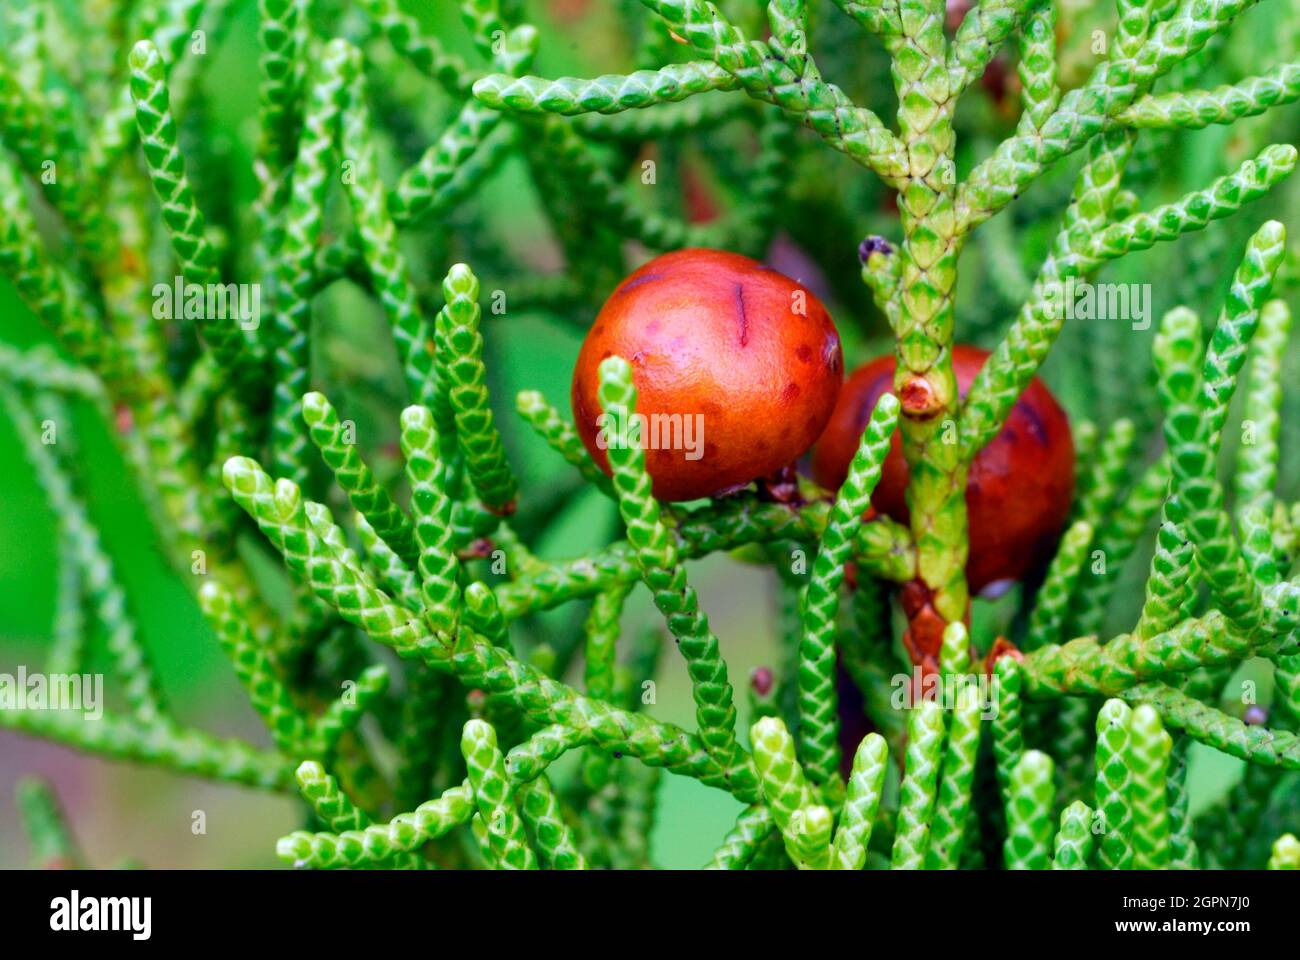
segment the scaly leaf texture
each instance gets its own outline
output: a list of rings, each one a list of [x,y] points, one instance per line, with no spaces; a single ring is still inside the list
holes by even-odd
[[[636,562],[688,665],[701,737],[718,763],[733,763],[740,751],[735,735],[736,713],[733,694],[717,638],[709,627],[707,616],[700,610],[697,595],[688,582],[675,543],[663,523],[658,502],[653,497],[636,417],[636,392],[628,363],[621,357],[611,357],[601,362],[599,396],[605,413],[613,424],[627,424],[627,429],[609,430],[607,451],[622,516],[628,532],[628,541],[636,551]]]
[[[1004,859],[1007,869],[1050,869],[1052,854],[1052,818],[1054,807],[1053,764],[1051,758],[1040,751],[1030,750],[1023,754],[1012,771],[1008,782],[1007,837],[1004,843]]]
[[[402,365],[408,397],[415,403],[433,404],[439,391],[434,361],[430,351],[429,323],[423,314],[415,292],[407,262],[397,243],[396,228],[388,210],[387,195],[379,175],[377,150],[356,50],[350,49],[346,73],[352,79],[346,104],[342,109],[339,142],[345,165],[344,177],[353,211],[353,218],[373,290],[384,309]],[[446,436],[447,424],[440,422]]]
[[[356,448],[356,424],[350,421],[342,422],[324,394],[313,392],[302,396],[302,412],[311,440],[353,506],[364,519],[369,531],[406,565],[413,566],[418,560],[412,523],[380,484]]]
[[[460,605],[459,562],[452,543],[451,502],[447,494],[447,466],[439,454],[440,445],[432,414],[427,407],[411,406],[402,412],[400,443],[406,462],[406,475],[411,487],[411,510],[414,516],[414,534],[419,553],[418,566],[426,618],[434,630],[450,630],[455,623]]]
[[[54,455],[58,443],[47,444],[42,441],[42,427],[18,394],[6,385],[0,384],[0,405],[18,432],[24,455],[34,468],[51,506],[59,516],[75,548],[77,562],[85,579],[84,588],[96,617],[106,632],[105,641],[118,682],[135,718],[146,724],[163,718],[165,703],[150,654],[140,635],[112,561],[81,500],[75,496],[68,477]]]
[[[1198,129],[1211,124],[1229,124],[1240,118],[1258,115],[1274,107],[1300,100],[1300,63],[1284,63],[1261,75],[1247,78],[1235,84],[1225,84],[1211,90],[1181,91],[1143,97],[1118,115],[1118,123],[1137,128],[1158,129]]]
[[[1239,521],[1248,508],[1257,507],[1267,512],[1271,511],[1277,482],[1282,391],[1282,360],[1291,327],[1291,311],[1284,300],[1270,300],[1260,308],[1258,331],[1254,339],[1249,378],[1246,386],[1241,442],[1237,449],[1237,461],[1234,473],[1234,500]]]
[[[311,724],[311,738],[308,742],[308,750],[315,754],[325,756],[333,755],[342,737],[349,731],[355,729],[364,714],[375,705],[387,690],[389,682],[388,668],[381,664],[375,664],[362,671],[356,679],[345,681],[342,691]]]
[[[163,216],[184,282],[203,286],[219,284],[220,276],[213,250],[205,235],[205,220],[197,205],[177,142],[177,126],[170,109],[170,97],[161,55],[155,45],[146,40],[135,45],[130,54],[130,88],[135,107],[135,119],[153,187],[162,205]],[[214,311],[200,311],[199,328],[227,376],[239,376],[242,383],[249,383],[248,374],[256,365],[236,315],[213,316]]]
[[[263,719],[277,748],[287,756],[296,754],[306,746],[307,720],[294,702],[276,667],[249,627],[247,615],[235,598],[218,582],[209,579],[199,590],[199,603],[205,617],[209,621],[253,707]]]
[[[1159,713],[1150,704],[1141,704],[1133,711],[1129,726],[1128,764],[1132,772],[1131,792],[1133,813],[1132,848],[1134,869],[1163,869],[1168,866],[1169,844],[1169,825],[1167,784],[1171,739],[1161,723]]]
[[[1293,278],[1283,232],[1267,222],[1248,242],[1229,286],[1214,265],[1246,230],[1216,234],[1180,255],[1197,308],[1216,285],[1229,287],[1207,343],[1200,321],[1185,308],[1169,312],[1154,340],[1165,449],[1131,484],[1140,437],[1155,410],[1143,388],[1081,471],[1071,525],[995,667],[989,792],[975,781],[982,706],[969,679],[966,471],[998,431],[1064,327],[1061,296],[1114,260],[1206,227],[1264,196],[1291,174],[1297,151],[1266,143],[1269,123],[1243,124],[1226,140],[1232,171],[1198,190],[1175,133],[1258,116],[1297,99],[1296,23],[1287,9],[1268,45],[1284,62],[1227,85],[1242,38],[1227,35],[1255,0],[1119,0],[1108,22],[1077,4],[984,0],[951,29],[939,0],[836,0],[879,40],[872,65],[889,59],[894,130],[825,75],[839,75],[844,55],[831,44],[819,64],[807,40],[824,37],[806,0],[725,11],[707,0],[642,0],[654,20],[638,26],[628,70],[594,79],[524,75],[539,44],[514,3],[463,0],[462,14],[487,77],[445,49],[395,0],[361,0],[361,17],[342,21],[310,0],[258,0],[256,200],[241,217],[191,42],[224,30],[231,4],[149,0],[128,14],[95,0],[83,12],[22,2],[3,18],[11,55],[0,65],[0,269],[72,361],[50,349],[0,350],[0,394],[58,519],[59,586],[49,670],[86,667],[88,632],[101,631],[123,697],[93,724],[70,712],[0,709],[0,726],[120,760],[291,794],[295,784],[320,821],[320,833],[291,833],[276,846],[288,863],[314,868],[461,865],[644,868],[664,768],[727,792],[744,807],[710,867],[840,869],[974,866],[1000,844],[1007,867],[1257,866],[1284,825],[1280,776],[1300,767],[1300,585],[1290,580],[1300,511],[1281,499],[1282,390]],[[457,263],[433,302],[424,299],[461,248],[520,310],[581,325],[639,249],[717,246],[762,256],[781,222],[827,213],[824,243],[801,227],[798,244],[827,269],[837,302],[874,301],[893,332],[897,391],[877,409],[835,501],[765,502],[766,489],[703,504],[660,506],[636,436],[609,448],[613,480],[590,457],[566,417],[526,391],[519,412],[579,474],[528,507],[547,506],[591,486],[613,496],[627,538],[560,561],[543,548],[548,518],[511,515],[520,487],[490,407],[478,279]],[[69,401],[87,399],[113,420],[169,558],[194,567],[198,601],[275,749],[217,739],[168,718],[115,566],[74,486]],[[816,550],[806,590],[786,596],[791,623],[781,686],[796,697],[754,692],[748,754],[719,641],[686,578],[687,561],[736,550],[740,558],[783,563],[791,550]],[[393,339],[408,407],[400,417],[409,509],[356,451],[351,427],[309,383],[344,371],[312,303],[340,278],[376,299]],[[465,234],[457,208],[518,148],[566,262],[562,271],[535,278],[533,252]],[[261,279],[273,321],[264,334],[203,314],[194,362],[150,310],[146,276],[174,261],[183,280],[215,288],[230,269]],[[844,209],[880,208],[802,166],[804,151],[792,138],[794,122],[883,179],[899,214],[898,241],[872,237],[861,246],[866,291],[839,290]],[[946,627],[936,659],[941,679],[956,687],[955,710],[921,698],[905,712],[889,702],[897,669],[885,584],[924,586]],[[623,598],[643,579],[687,661],[697,733],[650,717],[639,683],[654,676],[659,640],[634,638],[620,663]],[[1007,42],[1018,43],[1019,117],[1013,134],[957,179],[957,96],[975,85]],[[1022,305],[963,401],[951,369],[956,329],[991,335],[993,320],[956,316],[958,259],[970,230],[989,223],[974,262],[1001,299]],[[1191,828],[1185,757],[1193,741],[1249,762],[1243,781]],[[896,422],[908,466],[909,525],[863,518]],[[1220,709],[1224,679],[1252,656],[1274,664],[1274,694],[1266,724]],[[238,510],[268,537],[295,586],[282,618],[254,583]],[[1105,635],[1129,557],[1158,516],[1153,557],[1138,622],[1128,632]],[[860,743],[847,783],[841,781],[836,659],[861,691],[876,732]],[[25,785],[20,800],[46,865],[77,859],[51,796]],[[672,176],[706,158],[712,176],[652,207],[626,174],[644,149]],[[532,615],[591,598],[581,693],[555,677],[572,673],[573,638]],[[1114,324],[1088,345],[1085,383],[1140,379]],[[309,437],[350,500],[354,539],[315,496]],[[1221,433],[1253,338],[1235,473],[1220,480]],[[631,369],[617,357],[602,367],[602,406],[635,412]],[[1048,170],[1078,151],[1082,162],[1058,229],[1038,223],[1061,194]],[[370,717],[398,754],[384,777],[356,725]],[[1026,748],[1038,715],[1053,722],[1061,790],[1048,755]],[[740,119],[755,159],[737,168],[720,159]],[[1085,718],[1103,695],[1096,723],[1095,785],[1075,799],[1091,752]],[[402,656],[395,694],[366,637]],[[1291,834],[1276,838],[1270,866],[1294,869],[1300,857]],[[1103,23],[1108,53],[1080,67],[1088,29]],[[336,238],[330,185],[337,175],[352,225]],[[449,96],[437,127],[423,101],[428,78]],[[1110,422],[1126,398],[1106,388],[1093,415]],[[904,762],[897,798],[886,782],[889,745]],[[694,208],[719,192],[730,210],[711,221]],[[856,574],[853,618],[842,617],[838,591]],[[38,447],[34,425],[49,417],[60,441]],[[261,451],[275,466],[273,478],[241,453]],[[1139,193],[1173,200],[1144,210]],[[85,58],[68,34],[88,33]]]
[[[1124,153],[1117,145],[1105,146],[1106,137],[1123,139],[1123,131],[1110,131],[1096,141],[1098,158],[1105,154],[1104,174],[1092,163],[1086,164],[1075,195],[1080,200],[1093,195],[1100,208],[1092,210],[1081,202],[1073,206],[1031,292],[1008,331],[973,382],[964,402],[960,427],[962,446],[969,454],[980,449],[997,434],[1021,392],[1026,388],[1059,334],[1065,319],[1062,297],[1068,282],[1105,262],[1200,229],[1241,209],[1247,203],[1260,198],[1295,169],[1296,148],[1274,144],[1233,173],[1178,201],[1109,225],[1108,205],[1118,187]]]
[[[275,471],[300,484],[305,480],[307,433],[302,424],[301,401],[309,376],[309,331],[315,282],[313,258],[321,235],[326,194],[331,181],[330,156],[338,139],[339,117],[343,110],[359,64],[356,50],[344,40],[335,40],[326,45],[313,73],[314,79],[304,108],[303,129],[292,171],[292,187],[287,208],[283,215],[283,231],[275,277],[273,316],[275,345],[272,438]]]
[[[1056,25],[1057,15],[1055,3],[1044,3],[1031,11],[1025,19],[1019,42],[1020,57],[1017,70],[1021,83],[1021,116],[1017,128],[1017,134],[1023,136],[1040,132],[1059,104],[1061,94],[1057,77]]]
[[[766,805],[756,805],[744,809],[704,869],[725,870],[743,870],[752,862],[759,848],[773,833],[775,826],[771,809]]]
[[[908,737],[903,780],[901,787],[891,864],[894,869],[922,869],[925,865],[937,798],[937,786],[944,747],[945,734],[942,708],[932,700],[922,700],[909,710]]]
[[[1098,864],[1104,869],[1131,869],[1134,856],[1132,841],[1134,809],[1133,794],[1133,772],[1129,764],[1132,711],[1123,701],[1113,699],[1107,701],[1098,713],[1096,724],[1097,730],[1095,804],[1097,815],[1100,819],[1102,831],[1097,850]]]
[[[1126,54],[1117,42],[1117,55],[1098,65],[1084,85],[1066,94],[1042,128],[1029,134],[1015,136],[1002,143],[992,156],[978,164],[961,186],[957,198],[957,227],[962,233],[997,212],[1014,198],[1050,164],[1081,147],[1102,129],[1108,120],[1130,107],[1140,86],[1146,86],[1200,49],[1255,0],[1226,0],[1211,4],[1181,4],[1174,16],[1154,26],[1146,42]]]
[[[1060,640],[1071,597],[1088,556],[1093,537],[1093,526],[1084,519],[1073,523],[1064,535],[1036,597],[1027,633],[1021,648],[1031,650]]]
[[[0,155],[0,269],[30,308],[55,334],[72,355],[93,367],[98,365],[108,345],[97,318],[89,304],[79,303],[73,292],[70,279],[58,269],[45,249],[23,189],[14,169],[5,156]]]
[[[397,50],[424,74],[436,80],[452,93],[463,93],[470,75],[468,68],[460,59],[447,52],[440,41],[424,33],[416,19],[403,12],[397,0],[359,0],[359,5],[374,22],[393,46]]]
[[[613,498],[614,494],[609,479],[594,462],[569,420],[565,418],[538,391],[521,391],[516,398],[516,409],[520,415],[547,444],[582,475],[583,479]]]
[[[1245,350],[1258,322],[1258,311],[1270,288],[1272,274],[1280,260],[1284,236],[1279,224],[1272,222],[1259,231],[1248,246],[1247,255],[1237,273],[1209,351],[1204,354],[1203,370],[1200,328],[1189,311],[1173,310],[1163,318],[1154,353],[1168,399],[1165,434],[1170,451],[1173,478],[1172,487],[1186,511],[1185,527],[1193,543],[1199,567],[1224,613],[1244,630],[1255,629],[1263,613],[1259,587],[1250,576],[1224,506],[1223,492],[1215,474],[1220,430],[1235,386],[1235,377],[1245,359]]]
[[[852,553],[853,539],[879,478],[897,421],[899,403],[892,394],[883,394],[871,414],[836,500],[819,547],[801,604],[802,635],[799,648],[799,749],[809,777],[817,786],[839,786],[839,746],[835,670],[836,656],[834,643],[839,606],[839,591],[843,582],[845,565]]]
[[[792,861],[801,869],[828,869],[833,858],[827,809],[816,802],[816,795],[795,754],[795,743],[780,718],[766,717],[757,722],[750,730],[751,743],[763,795],[773,820],[783,836],[786,849]]]
[[[584,683],[587,696],[612,702],[615,698],[617,643],[620,632],[620,620],[626,595],[625,591],[616,590],[597,595],[592,604],[585,628],[584,663]],[[587,756],[582,771],[583,782],[589,789],[597,790],[606,785],[611,775],[611,757],[592,752]]]
[[[860,743],[855,754],[841,817],[833,839],[834,850],[833,855],[834,868],[843,870],[860,870],[865,866],[867,850],[883,791],[889,756],[887,743],[879,734],[869,733]]]
[[[1156,709],[1163,723],[1223,752],[1257,764],[1294,770],[1300,768],[1300,737],[1289,731],[1247,724],[1172,687],[1157,683],[1137,685],[1126,692],[1125,697],[1135,702],[1149,705]]]
[[[1077,870],[1089,868],[1094,844],[1092,832],[1093,812],[1084,802],[1076,800],[1062,811],[1059,829],[1056,835],[1052,865],[1052,870]]]
[[[258,750],[239,740],[221,740],[196,729],[182,727],[166,719],[146,723],[134,718],[106,713],[94,722],[87,722],[83,715],[76,712],[2,709],[0,713],[0,727],[37,736],[103,757],[159,766],[178,773],[199,776],[222,782],[248,785],[270,790],[284,790],[292,781],[292,765],[279,754]]]
[[[561,78],[550,80],[535,76],[511,77],[503,75],[490,75],[475,82],[473,89],[474,97],[496,110],[507,109],[520,112],[552,113],[567,116],[591,113],[612,114],[680,100],[706,91],[738,89],[740,83],[734,76],[715,63],[696,61],[669,65],[657,70],[640,70],[627,75],[605,75],[591,79]]]
[[[997,780],[1005,800],[1009,800],[1010,777],[1025,750],[1022,723],[1022,709],[1021,694],[1023,683],[1021,665],[1012,657],[1002,657],[997,660],[993,673],[996,712],[993,719],[993,751],[996,762]]]
[[[461,745],[479,813],[486,827],[495,865],[501,869],[538,869],[537,859],[524,829],[523,821],[515,807],[514,791],[506,774],[504,758],[497,746],[495,731],[488,723],[472,719],[464,728]]]
[[[513,513],[518,485],[507,461],[502,439],[490,409],[483,355],[483,339],[479,329],[478,280],[465,263],[452,266],[441,286],[446,303],[436,318],[437,364],[439,371],[439,404],[447,403],[454,415],[456,441],[475,491],[488,509],[501,514]]]
[[[933,869],[956,869],[961,860],[967,825],[972,813],[972,791],[980,742],[983,705],[976,684],[962,676],[963,683],[958,687],[957,700],[948,719],[947,744],[939,781],[939,790],[927,856],[927,867]]]
[[[839,87],[825,82],[815,70],[799,72],[768,45],[760,41],[749,40],[713,6],[701,0],[642,0],[645,6],[662,16],[678,35],[684,37],[696,51],[733,76],[750,96],[772,103],[797,116],[834,147],[890,181],[903,175],[906,163],[900,144],[871,110],[855,105]]]
[[[1175,743],[1170,755],[1170,769],[1168,786],[1169,796],[1170,837],[1169,844],[1169,869],[1196,869],[1199,865],[1199,852],[1194,833],[1194,822],[1190,812],[1190,799],[1191,791],[1187,781],[1188,767],[1188,749],[1192,741],[1186,737],[1179,737]]]
[[[413,811],[397,815],[390,821],[338,833],[297,831],[280,839],[275,850],[281,859],[294,865],[319,869],[348,868],[389,860],[402,854],[413,853],[429,841],[435,839],[468,822],[476,811],[474,792],[468,781],[444,792],[440,797],[423,803]]]
[[[1096,637],[1079,637],[1062,645],[1051,645],[1027,654],[1024,661],[1026,688],[1033,696],[1048,692],[1116,695],[1142,682],[1174,673],[1187,673],[1200,667],[1234,663],[1252,656],[1292,652],[1298,643],[1294,634],[1283,632],[1274,635],[1254,636],[1241,633],[1217,610],[1200,617],[1186,619],[1173,628],[1150,637],[1123,633],[1101,644]]]
[[[356,806],[342,790],[334,777],[330,776],[320,764],[314,761],[304,761],[295,772],[299,791],[320,820],[335,834],[363,830],[372,824],[370,817]],[[376,864],[407,869],[417,868],[422,862],[416,853],[403,852]]]
[[[346,620],[403,657],[418,657],[435,669],[453,671],[464,684],[507,697],[532,721],[541,725],[560,724],[572,728],[580,743],[594,743],[719,786],[749,803],[758,798],[753,762],[742,752],[727,764],[714,759],[699,738],[673,726],[590,699],[512,657],[492,643],[462,628],[453,640],[435,633],[390,599],[367,575],[344,562],[309,524],[299,488],[287,480],[274,481],[252,460],[236,457],[225,465],[224,476],[228,489],[280,553],[291,573]],[[432,421],[426,409],[420,413],[426,424]]]
[[[587,869],[587,860],[578,848],[571,828],[564,818],[560,803],[546,775],[542,774],[517,788],[516,797],[520,814],[544,867],[560,870]]]

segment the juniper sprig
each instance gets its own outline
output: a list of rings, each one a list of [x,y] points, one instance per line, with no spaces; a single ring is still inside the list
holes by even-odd
[[[765,6],[673,0],[629,4],[599,62],[623,56],[626,69],[594,76],[539,76],[570,44],[527,23],[520,3],[461,0],[466,33],[393,0],[257,0],[255,38],[226,36],[233,3],[140,0],[132,14],[32,0],[0,19],[0,275],[23,305],[0,342],[0,398],[6,426],[52,517],[54,615],[42,671],[107,674],[103,715],[0,702],[0,727],[114,759],[297,797],[306,820],[273,846],[280,861],[301,868],[638,869],[656,864],[677,827],[659,801],[667,774],[728,795],[734,826],[697,855],[711,869],[1081,869],[1300,868],[1300,575],[1292,318],[1298,257],[1282,223],[1300,138],[1300,3],[1245,0],[982,0],[961,17],[939,0],[770,0]],[[644,252],[722,246],[768,259],[833,306],[846,355],[887,341],[895,362],[891,392],[859,411],[856,453],[837,492],[786,471],[692,503],[655,499],[657,449],[636,415],[665,359],[628,349],[599,357],[598,415],[615,424],[594,448],[553,401],[545,344],[584,328]],[[1031,577],[972,591],[971,471],[1038,375],[1058,385],[1073,418],[1076,485]],[[75,441],[92,424],[147,508],[150,544],[190,592],[207,633],[167,642],[216,643],[266,735],[264,747],[183,724],[130,560],[108,527],[101,468]],[[782,607],[776,658],[737,696],[738,638],[708,618],[705,557],[755,566]],[[17,792],[35,866],[79,866],[83,858],[50,788],[26,779]],[[256,104],[245,125],[229,123],[202,39],[230,44],[255,61]],[[1079,287],[1131,291],[1125,316],[1077,316]],[[1192,759],[1209,749],[1246,761],[1241,784],[1202,782]],[[952,358],[966,340],[991,350],[968,389],[959,388]],[[906,467],[905,515],[874,500],[896,465]],[[656,697],[679,680],[694,717],[681,727]],[[871,731],[852,739],[847,715],[860,702]],[[258,294],[266,316],[235,309],[242,289]],[[176,280],[199,300],[164,307]],[[1250,697],[1229,683],[1245,664]],[[662,629],[634,630],[644,609]]]

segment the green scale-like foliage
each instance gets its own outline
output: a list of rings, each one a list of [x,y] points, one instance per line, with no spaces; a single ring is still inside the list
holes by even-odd
[[[1300,868],[1295,814],[1300,753],[1300,510],[1295,501],[1291,320],[1297,257],[1281,224],[1245,210],[1278,199],[1297,162],[1293,103],[1300,98],[1300,4],[1276,0],[1277,27],[1245,34],[1256,0],[982,0],[953,25],[941,0],[770,0],[763,9],[695,0],[643,0],[622,13],[634,33],[599,56],[635,51],[628,72],[551,78],[527,72],[568,43],[524,23],[520,4],[463,0],[472,55],[394,0],[256,2],[256,123],[234,132],[219,125],[195,30],[225,37],[231,4],[149,0],[130,13],[28,0],[0,19],[0,273],[49,333],[49,344],[0,343],[0,403],[55,520],[50,672],[83,671],[105,650],[107,707],[94,722],[67,711],[0,708],[0,726],[107,757],[299,797],[307,821],[273,846],[282,861],[302,868],[646,868],[675,829],[658,807],[664,771],[730,795],[739,813],[706,862],[714,869],[1077,869]],[[660,504],[638,432],[607,436],[608,474],[534,377],[533,322],[581,329],[643,251],[717,245],[776,260],[793,241],[817,263],[849,353],[889,336],[897,387],[871,410],[838,493],[805,480],[787,497],[770,481],[702,503]],[[970,468],[1038,373],[1066,385],[1078,456],[1074,497],[1052,553],[1004,606],[979,609],[966,581]],[[164,558],[180,575],[270,740],[266,749],[181,724],[164,693],[128,560],[100,528],[99,468],[80,471],[79,426],[103,418]],[[735,694],[736,638],[714,631],[688,563],[720,554],[770,569],[784,611],[776,669]],[[1062,284],[1131,277],[1135,261],[1162,297],[1158,324],[1071,320],[1058,308]],[[34,866],[82,866],[83,856],[49,787],[26,779],[17,793]],[[176,277],[205,289],[257,282],[266,320],[151,311],[154,285]],[[935,676],[904,678],[891,606],[901,585],[942,635]],[[635,426],[642,357],[609,355],[599,365],[601,413]],[[1247,761],[1242,780],[1197,803],[1194,743]],[[906,523],[874,514],[871,501],[895,441],[908,467]],[[558,520],[571,500],[596,515],[578,557],[553,557]],[[655,687],[675,670],[689,681],[694,729],[662,720]],[[963,396],[953,375],[953,348],[971,336],[992,353]],[[856,684],[875,733],[844,743],[842,683]],[[1229,678],[1248,660],[1269,701],[1247,712]],[[643,584],[666,631],[628,632]],[[527,194],[543,221],[535,243],[514,203]],[[549,479],[521,447],[528,428]]]

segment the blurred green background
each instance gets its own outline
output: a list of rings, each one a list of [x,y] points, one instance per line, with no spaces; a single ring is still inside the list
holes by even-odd
[[[274,866],[274,839],[303,823],[296,800],[88,757],[0,731],[0,867],[20,866],[27,857],[12,802],[14,780],[38,772],[54,781],[92,862],[109,865],[129,855],[150,866]],[[76,445],[78,486],[101,533],[174,709],[183,723],[270,745],[182,581],[162,556],[145,509],[99,416],[76,404],[59,440]],[[564,464],[516,421],[511,398],[522,388],[536,389],[567,411],[569,377],[588,315],[562,317],[515,309],[484,322],[495,403],[522,485],[521,509],[555,514],[536,550],[544,557],[572,556],[609,541],[617,530],[614,508],[600,496],[575,485]],[[896,235],[896,218],[880,186],[847,160],[801,136],[778,238],[815,264],[853,365],[886,348],[884,323],[870,306],[856,272],[855,241],[871,231]],[[214,31],[194,105],[199,121],[181,127],[202,208],[244,214],[256,190],[250,164],[257,131],[256,3],[236,0],[224,28]],[[54,612],[56,532],[48,504],[18,446],[11,423],[0,424],[0,672],[41,663]],[[426,290],[456,258],[469,260],[491,292],[496,270],[554,272],[562,262],[525,163],[512,158],[449,221],[404,237],[407,253]],[[401,384],[395,352],[375,302],[345,282],[319,297],[314,320],[313,380],[356,425],[362,450],[392,464]],[[1148,334],[1124,336],[1085,327],[1068,330],[1043,373],[1073,415],[1105,421],[1122,413],[1152,426]],[[769,571],[723,556],[691,565],[691,576],[723,646],[732,681],[742,688],[754,666],[776,663],[776,579]],[[558,0],[524,5],[544,37],[535,72],[551,77],[629,69],[633,47],[622,27],[637,4]],[[445,125],[456,105],[399,61],[346,4],[326,3],[342,33],[354,35],[390,81],[370,84],[376,111],[403,111],[413,128],[388,140],[389,179]],[[665,777],[653,844],[656,863],[666,867],[695,867],[707,858],[740,809],[738,801],[685,778]],[[649,204],[680,210],[685,194],[673,172],[696,168],[724,206],[744,202],[747,132],[725,130],[661,148],[661,183]],[[881,53],[827,3],[819,3],[812,45],[829,76],[888,115],[890,95]],[[1144,207],[1224,173],[1237,127],[1210,129],[1181,139],[1153,176]],[[959,335],[988,343],[1011,316],[1010,303],[990,282],[987,249],[973,243],[964,261],[959,296]],[[1026,270],[1034,269],[1077,167],[1077,158],[1033,189],[1022,205],[1005,214]],[[1157,315],[1187,294],[1187,271],[1199,234],[1131,259],[1107,277],[1153,283]],[[977,93],[961,111],[962,173],[1012,126],[992,97]],[[654,716],[694,726],[686,672],[670,648],[663,659]],[[0,280],[0,341],[20,348],[51,340],[8,284]],[[1193,805],[1202,808],[1232,785],[1241,765],[1200,749],[1193,754]],[[402,5],[469,61],[474,51],[453,3],[433,0]],[[1293,219],[1297,192],[1290,187],[1215,229],[1242,238],[1265,217]],[[1131,562],[1110,622],[1115,629],[1133,621],[1149,549],[1145,544]],[[1205,266],[1203,312],[1212,315],[1241,245],[1227,242],[1220,261]],[[976,603],[975,634],[987,638],[1009,622],[1018,600],[1016,590],[997,603]],[[1267,12],[1254,11],[1234,39],[1236,63],[1249,64],[1255,38],[1268,36]],[[623,621],[628,633],[656,621],[644,589],[635,592]],[[546,630],[577,631],[584,610],[548,614]],[[1284,449],[1285,495],[1296,496],[1297,449]],[[1267,121],[1294,139],[1296,111],[1289,107]],[[1287,424],[1300,424],[1297,390],[1286,401]],[[191,814],[206,811],[207,835],[191,835]],[[1292,350],[1286,383],[1295,385],[1300,368]],[[629,266],[648,255],[631,248]]]

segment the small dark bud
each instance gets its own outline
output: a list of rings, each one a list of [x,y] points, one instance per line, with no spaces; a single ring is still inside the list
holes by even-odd
[[[755,668],[751,674],[751,685],[754,692],[760,696],[767,696],[771,691],[774,684],[774,673],[769,667],[763,666]]]
[[[860,261],[865,264],[873,253],[880,253],[887,256],[893,253],[893,246],[883,237],[876,235],[869,235],[860,243],[858,251]]]

